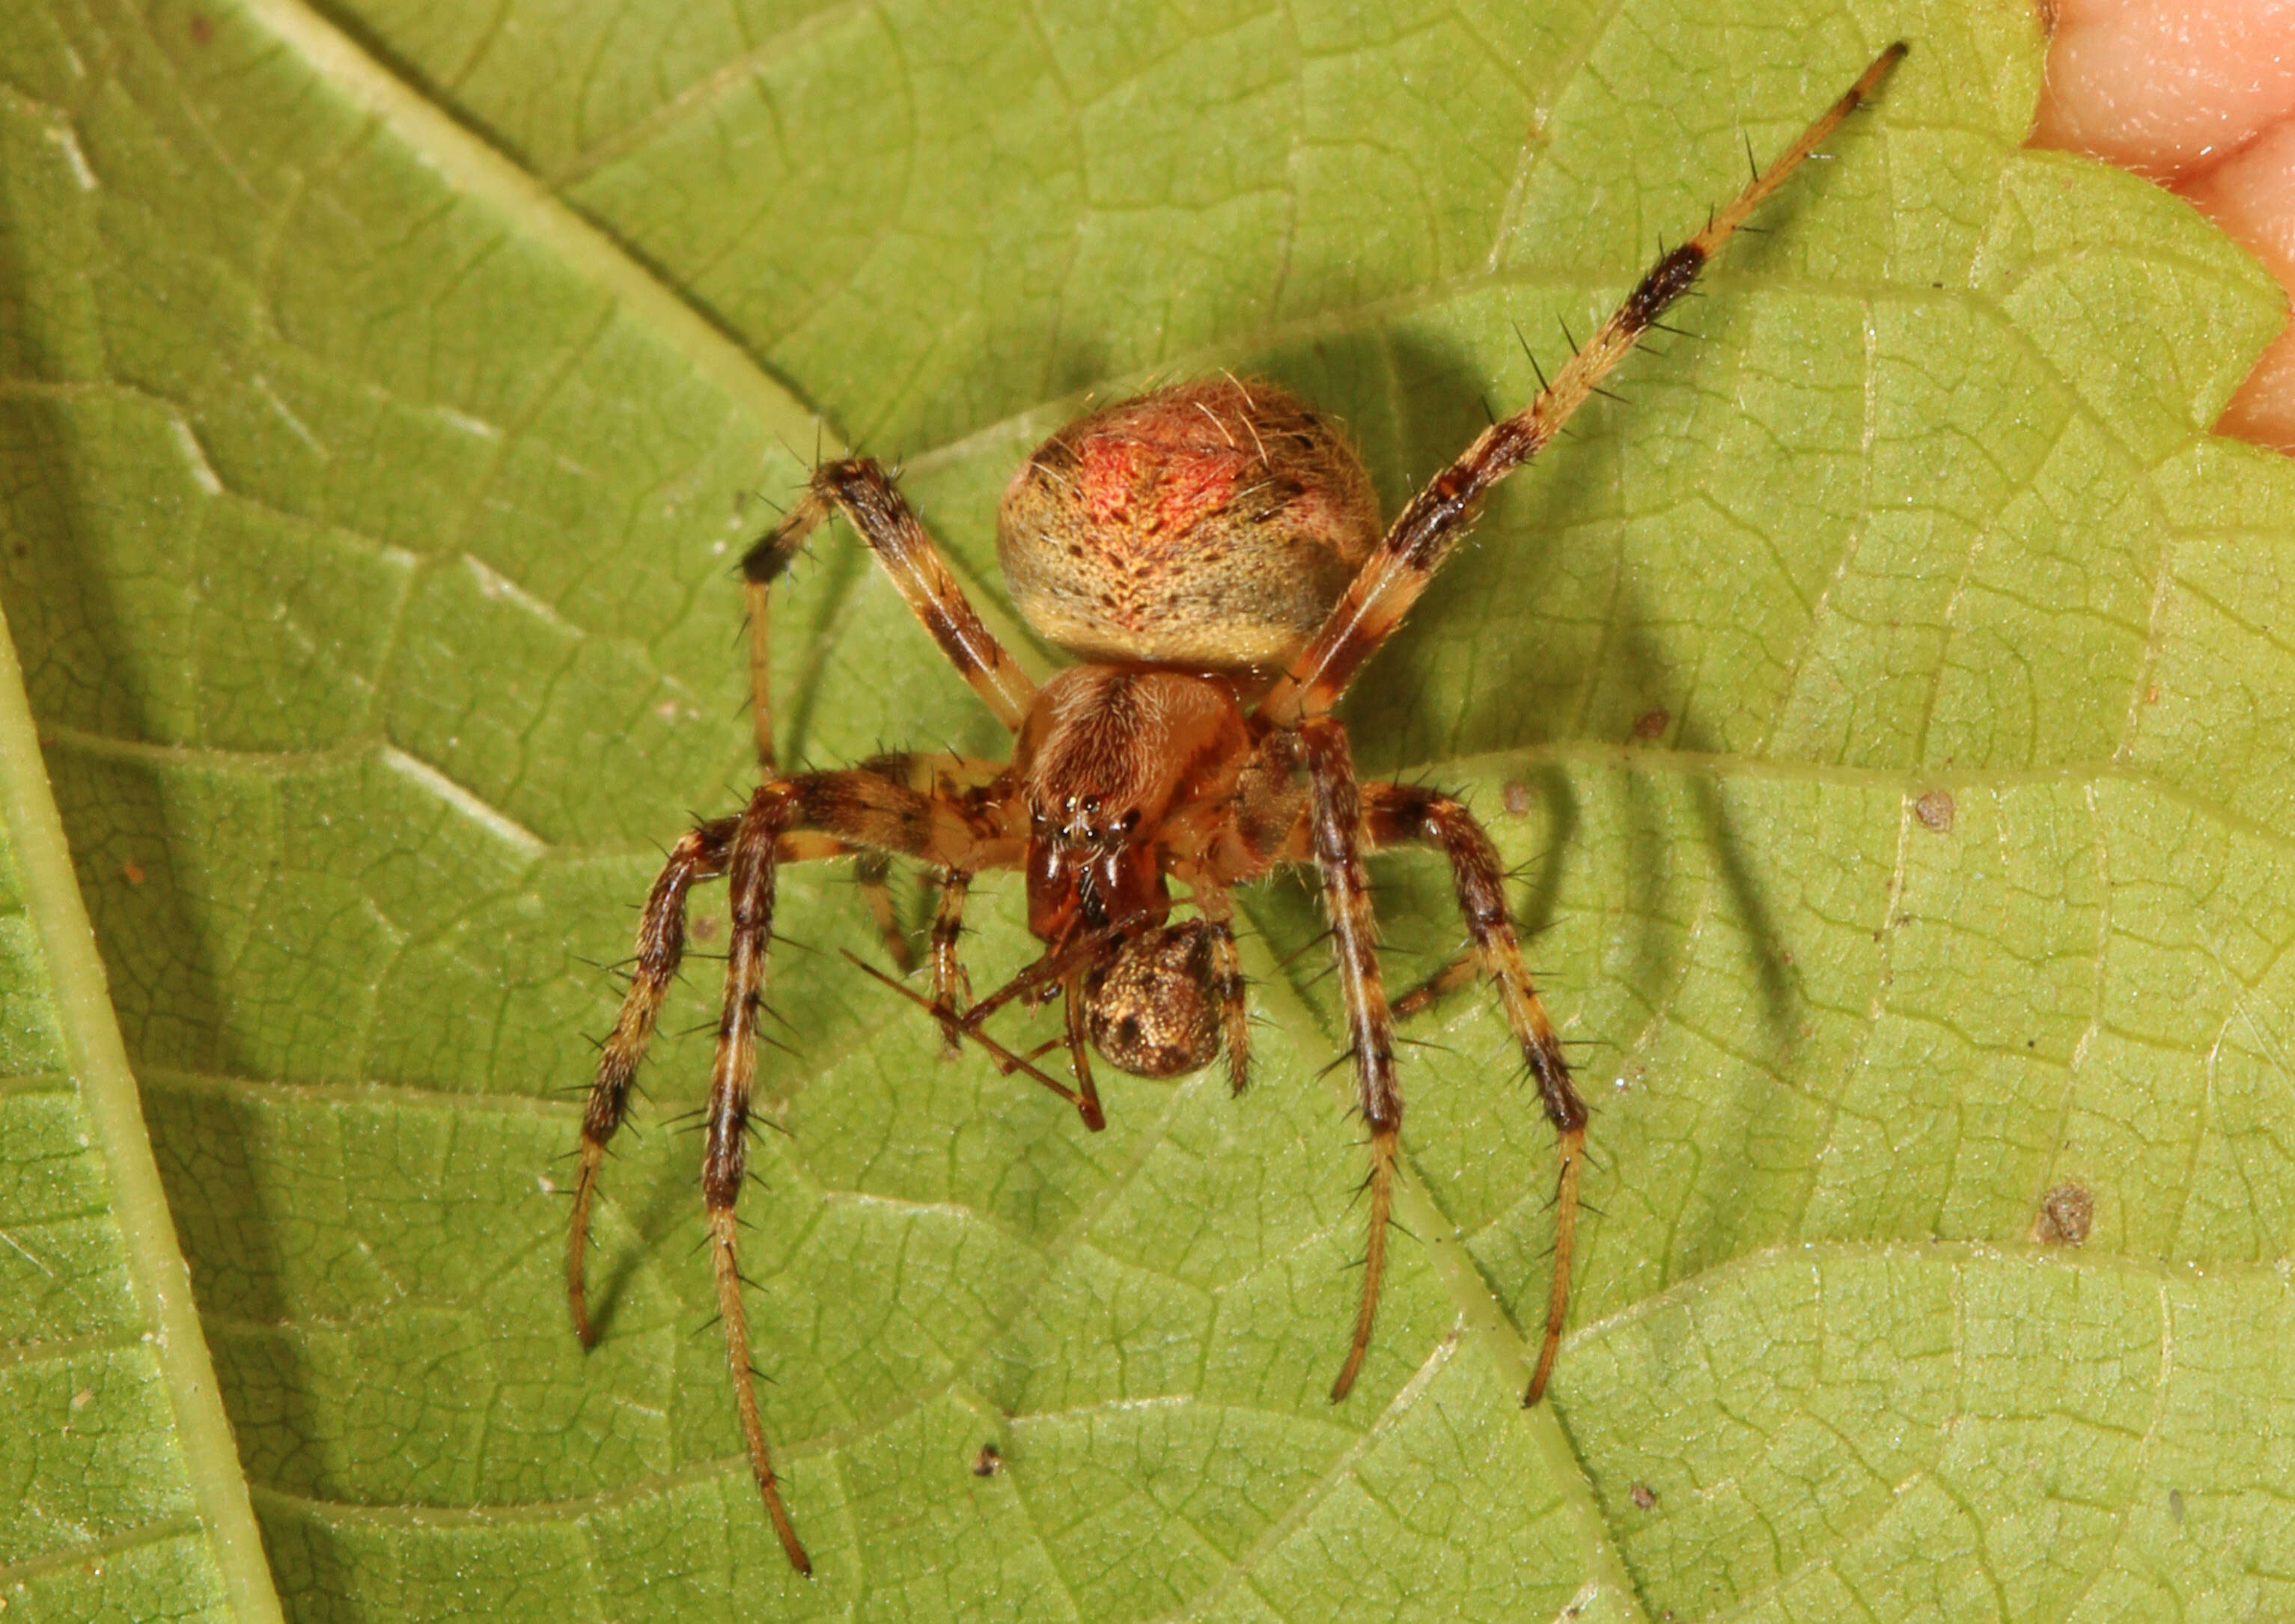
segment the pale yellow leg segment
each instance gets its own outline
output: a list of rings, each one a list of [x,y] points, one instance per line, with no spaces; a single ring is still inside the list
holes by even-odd
[[[772,779],[776,771],[770,698],[770,581],[752,580],[744,583],[747,618],[748,672],[751,691],[754,740],[762,778]]]
[[[755,1393],[748,1332],[741,1293],[735,1237],[736,1220],[731,1207],[709,1212],[709,1231],[716,1294],[729,1362],[736,1386],[738,1407],[752,1470],[769,1516],[789,1562],[799,1573],[811,1577],[813,1567],[780,1498]]]
[[[1555,1363],[1567,1313],[1575,1226],[1578,1213],[1580,1174],[1583,1159],[1584,1130],[1581,1126],[1563,1130],[1557,1138],[1562,1167],[1556,1194],[1556,1253],[1544,1334],[1537,1364],[1522,1401],[1525,1408],[1536,1405],[1541,1398]]]
[[[1369,1142],[1370,1167],[1364,1188],[1369,1212],[1362,1288],[1353,1334],[1343,1367],[1331,1390],[1331,1402],[1339,1402],[1350,1393],[1369,1346],[1382,1284],[1392,1213],[1393,1194],[1399,1146],[1395,1129],[1375,1130]]]

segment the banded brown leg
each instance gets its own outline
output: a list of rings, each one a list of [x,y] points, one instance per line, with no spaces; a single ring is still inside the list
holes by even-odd
[[[856,858],[853,869],[854,880],[862,894],[867,909],[891,959],[903,975],[916,968],[916,955],[901,925],[890,888],[890,861],[883,853],[865,851]]]
[[[1542,448],[1672,304],[1690,290],[1703,269],[1751,216],[1880,84],[1907,48],[1900,42],[1883,50],[1851,87],[1688,241],[1664,255],[1525,409],[1491,426],[1466,452],[1411,498],[1311,640],[1258,704],[1257,714],[1280,727],[1328,713],[1364,665],[1386,641],[1474,523],[1490,490]]]
[[[795,800],[786,781],[761,785],[740,818],[733,840],[728,870],[730,931],[723,1001],[705,1121],[703,1185],[716,1301],[753,1477],[791,1566],[809,1576],[813,1568],[780,1495],[755,1390],[755,1373],[738,1259],[735,1209],[747,1169],[748,1119],[755,1072],[758,1016],[776,894],[775,840],[795,816]]]
[[[613,1030],[603,1046],[584,1115],[566,1259],[568,1303],[577,1337],[584,1348],[593,1345],[597,1335],[587,1309],[584,1262],[596,1189],[607,1148],[625,1118],[637,1072],[650,1044],[661,1004],[682,959],[687,899],[693,883],[720,877],[725,870],[737,820],[725,818],[696,827],[677,843],[653,885],[641,917],[631,979]]]
[[[774,758],[769,690],[769,589],[813,531],[834,512],[846,518],[945,657],[1002,722],[1017,733],[1035,696],[1035,686],[988,631],[893,481],[874,460],[860,458],[824,463],[813,471],[802,495],[772,532],[750,548],[742,559],[749,626],[749,658],[754,730],[758,757],[770,774]]]
[[[1377,848],[1411,843],[1441,851],[1449,861],[1458,901],[1472,941],[1472,958],[1449,967],[1402,1001],[1417,1008],[1469,976],[1475,967],[1493,983],[1510,1028],[1557,1137],[1558,1174],[1554,1270],[1540,1351],[1523,1402],[1536,1404],[1550,1376],[1566,1316],[1587,1116],[1549,1018],[1524,966],[1504,894],[1504,873],[1498,853],[1482,828],[1459,801],[1436,792],[1395,784],[1375,784],[1365,788],[1366,834]]]
[[[1330,1392],[1333,1403],[1343,1400],[1352,1389],[1369,1344],[1382,1284],[1396,1172],[1402,1105],[1395,1073],[1393,1028],[1376,954],[1376,928],[1364,868],[1360,798],[1344,731],[1335,721],[1318,717],[1297,730],[1309,781],[1309,833],[1336,958],[1360,1112],[1368,1133],[1369,1170],[1364,1186],[1368,1204],[1368,1232],[1357,1319],[1346,1359]]]
[[[971,981],[958,952],[971,876],[959,869],[943,873],[929,945],[933,1002],[960,1015],[971,1000]],[[952,1056],[961,1049],[961,1038],[954,1029],[943,1025],[943,1051]]]
[[[613,1032],[604,1047],[584,1119],[568,1258],[568,1303],[585,1346],[595,1339],[585,1297],[584,1261],[600,1167],[607,1144],[626,1114],[628,1096],[682,951],[685,910],[693,882],[725,875],[731,916],[724,997],[708,1105],[703,1178],[716,1293],[752,1473],[788,1558],[803,1572],[811,1567],[780,1498],[755,1397],[747,1318],[740,1297],[733,1209],[747,1167],[747,1139],[761,1000],[780,862],[881,851],[968,870],[1007,861],[981,846],[967,805],[861,768],[772,779],[757,789],[740,817],[703,824],[679,843],[657,877],[641,919],[635,969]]]

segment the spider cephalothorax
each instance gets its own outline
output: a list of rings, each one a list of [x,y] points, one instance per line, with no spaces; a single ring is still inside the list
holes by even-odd
[[[568,1294],[578,1334],[591,1340],[583,1263],[598,1174],[682,953],[685,902],[694,882],[725,877],[732,924],[702,1170],[715,1285],[749,1463],[790,1563],[811,1569],[780,1497],[755,1398],[732,1213],[743,1177],[759,1004],[780,862],[852,855],[896,961],[910,960],[883,888],[887,857],[919,860],[939,876],[927,996],[873,970],[930,1011],[954,1045],[971,1041],[1070,1102],[1090,1130],[1104,1125],[1088,1054],[1142,1076],[1174,1077],[1224,1057],[1236,1090],[1249,1078],[1246,992],[1232,929],[1232,891],[1287,866],[1313,869],[1331,926],[1358,1108],[1368,1130],[1368,1243],[1360,1307],[1332,1400],[1347,1396],[1369,1342],[1380,1290],[1401,1117],[1393,1021],[1475,970],[1491,982],[1558,1140],[1555,1261],[1541,1344],[1523,1402],[1542,1392],[1564,1325],[1586,1113],[1518,950],[1495,848],[1463,804],[1433,790],[1357,779],[1334,706],[1469,528],[1491,487],[1537,452],[1753,210],[1874,86],[1905,49],[1897,45],[1695,237],[1665,255],[1525,410],[1495,423],[1379,532],[1370,482],[1342,433],[1279,388],[1227,377],[1182,383],[1090,412],[1045,440],[1012,479],[999,513],[999,553],[1017,605],[1043,635],[1086,660],[1037,687],[990,636],[884,470],[866,459],[824,463],[781,523],[747,555],[753,705],[763,781],[740,814],[698,825],[674,847],[644,908],[630,987],[601,1057],[584,1118],[568,1250]],[[926,755],[881,756],[842,771],[782,775],[774,769],[765,672],[768,588],[810,533],[834,512],[848,519],[957,670],[1016,738],[1009,763]],[[1384,990],[1363,857],[1403,845],[1433,849],[1447,861],[1472,944],[1470,957],[1396,1003]],[[973,875],[1019,869],[1041,956],[976,1004],[955,948]],[[1062,1000],[1072,1087],[990,1033],[999,1009]]]
[[[1100,930],[1118,922],[1158,925],[1168,905],[1164,879],[1175,854],[1193,858],[1217,823],[1217,808],[1231,798],[1252,737],[1232,686],[1220,679],[1170,670],[1093,665],[1065,669],[1043,687],[1019,732],[1013,766],[1029,819],[1027,872],[1030,931],[1058,949],[1079,929]]]

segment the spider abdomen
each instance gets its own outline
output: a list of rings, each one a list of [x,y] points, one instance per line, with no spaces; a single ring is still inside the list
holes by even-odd
[[[1083,658],[1229,671],[1273,668],[1289,659],[1316,631],[1379,539],[1377,501],[1359,458],[1338,429],[1278,386],[1223,377],[1183,383],[1106,407],[1070,423],[1039,446],[1006,489],[999,514],[999,559],[1018,608],[1041,632]]]

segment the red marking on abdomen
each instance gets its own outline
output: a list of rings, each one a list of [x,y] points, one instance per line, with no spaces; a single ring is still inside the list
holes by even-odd
[[[1200,520],[1230,501],[1252,459],[1240,449],[1201,443],[1210,426],[1194,408],[1173,410],[1167,402],[1141,402],[1162,408],[1105,427],[1085,437],[1078,449],[1083,507],[1104,547],[1126,551],[1151,540],[1165,543],[1180,538]]]
[[[1082,502],[1088,519],[1096,528],[1118,527],[1129,525],[1136,486],[1150,456],[1148,446],[1128,436],[1097,434],[1086,437],[1079,448]]]

